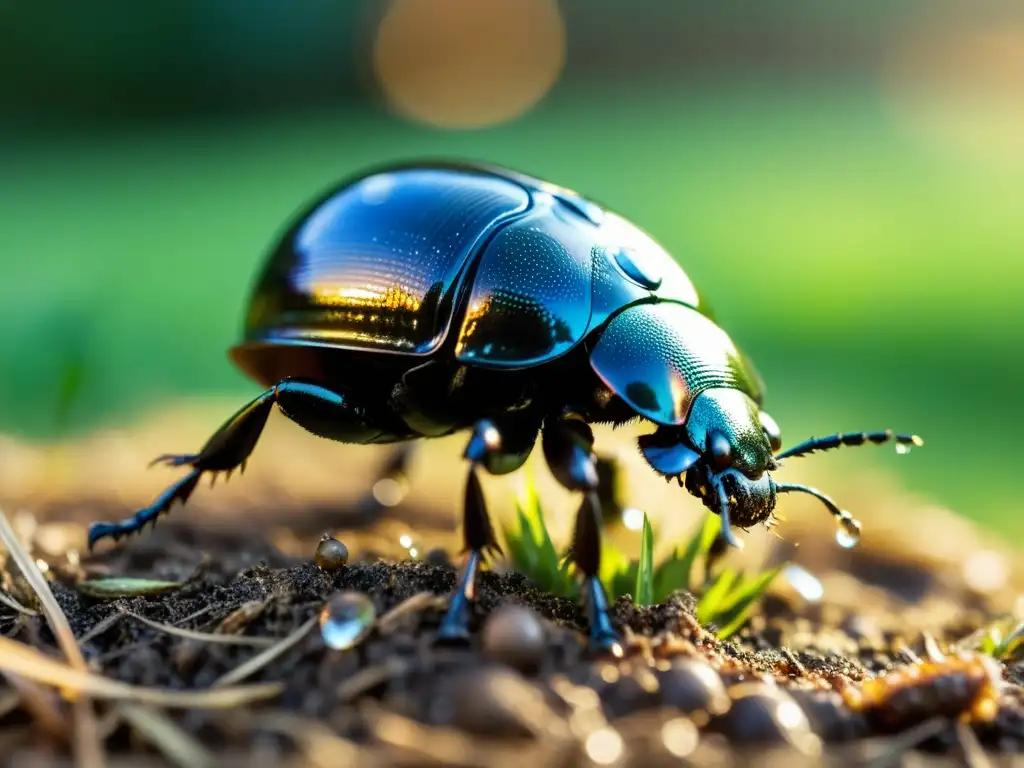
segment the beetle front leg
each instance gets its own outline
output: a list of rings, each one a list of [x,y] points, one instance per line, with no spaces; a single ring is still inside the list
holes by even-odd
[[[153,461],[175,467],[190,466],[191,471],[157,498],[150,506],[119,522],[98,522],[91,525],[88,534],[89,548],[103,538],[118,539],[141,530],[148,523],[155,523],[160,515],[169,511],[175,502],[186,503],[204,473],[225,473],[229,476],[237,468],[244,470],[246,462],[256,445],[275,402],[287,416],[315,434],[349,442],[370,442],[383,433],[367,415],[367,409],[353,402],[349,396],[311,383],[295,380],[285,380],[264,392],[233,415],[213,434],[197,454],[163,455]]]
[[[607,596],[599,578],[601,543],[601,505],[597,491],[598,485],[597,459],[593,452],[593,433],[588,424],[574,414],[568,413],[555,420],[549,420],[544,427],[542,442],[545,459],[556,479],[569,490],[580,491],[585,495],[577,515],[574,528],[571,551],[574,564],[583,576],[583,598],[589,625],[589,645],[595,650],[621,654],[621,640],[611,623]]]

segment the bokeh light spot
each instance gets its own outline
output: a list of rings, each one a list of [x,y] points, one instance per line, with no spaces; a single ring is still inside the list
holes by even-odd
[[[429,124],[447,128],[474,128],[502,123],[525,113],[541,99],[555,83],[565,60],[565,27],[556,0],[395,0],[379,26],[374,51],[374,70],[383,95],[398,113]]]
[[[891,56],[886,74],[889,101],[896,117],[917,139],[947,153],[955,153],[973,160],[1017,167],[1024,165],[1024,23],[982,21],[975,24],[935,25],[923,21],[911,27],[912,32],[900,39]]]

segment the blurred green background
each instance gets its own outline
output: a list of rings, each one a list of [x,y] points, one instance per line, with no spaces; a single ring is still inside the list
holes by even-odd
[[[129,420],[169,398],[254,392],[224,356],[238,333],[247,291],[265,250],[293,212],[339,178],[370,164],[427,156],[473,158],[510,166],[576,189],[635,220],[671,250],[710,300],[721,322],[754,357],[768,382],[770,408],[790,443],[815,433],[888,427],[921,433],[928,445],[907,458],[868,448],[819,460],[891,470],[910,487],[1010,534],[1024,533],[1019,494],[1024,417],[1024,7],[1015,2],[863,2],[845,5],[782,0],[722,4],[644,0],[401,0],[397,2],[178,0],[169,2],[0,3],[0,432],[48,439]]]

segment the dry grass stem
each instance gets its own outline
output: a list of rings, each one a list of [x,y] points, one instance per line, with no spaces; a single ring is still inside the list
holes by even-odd
[[[126,615],[123,608],[119,608],[117,611],[99,622],[77,639],[80,646],[96,637],[109,629],[119,622]]]
[[[430,592],[422,592],[412,596],[400,603],[378,618],[376,627],[378,632],[383,635],[391,634],[399,628],[407,617],[433,607],[443,609],[446,604],[447,597],[436,595]]]
[[[0,509],[0,538],[23,575],[37,595],[43,612],[71,668],[81,674],[88,674],[88,667],[66,617],[54,597],[42,573],[29,553],[25,550],[4,513]],[[74,750],[77,765],[87,768],[101,768],[106,763],[92,704],[88,699],[76,700],[73,706],[75,729]],[[6,642],[11,642],[6,638],[2,638]]]
[[[0,669],[55,687],[68,699],[76,699],[83,695],[105,699],[127,701],[177,708],[221,709],[234,707],[274,697],[285,688],[280,682],[247,686],[221,687],[215,690],[197,691],[184,691],[138,687],[72,668],[68,665],[55,660],[28,646],[8,639],[0,639]]]
[[[38,612],[32,609],[25,607],[14,598],[1,589],[0,592],[0,603],[4,604],[17,612],[27,616],[37,616]]]
[[[0,672],[13,688],[17,704],[30,714],[38,727],[53,739],[64,744],[69,743],[71,735],[66,715],[61,709],[59,701],[52,691],[29,679],[7,672]]]
[[[299,643],[318,623],[318,616],[314,615],[311,619],[297,629],[290,635],[284,638],[224,675],[214,682],[212,688],[220,688],[238,683],[263,668]]]
[[[349,677],[336,689],[337,700],[346,702],[354,700],[364,693],[409,671],[413,665],[410,661],[398,658],[392,658],[381,664],[360,670]]]
[[[370,758],[368,749],[338,735],[322,722],[287,712],[279,711],[264,714],[260,713],[246,714],[240,725],[246,729],[272,732],[289,737],[303,753],[301,765],[328,768],[350,765],[372,765],[376,762]]]
[[[216,761],[214,755],[204,748],[167,716],[154,708],[130,702],[123,702],[115,707],[120,717],[155,746],[173,763],[184,768],[213,768]]]
[[[158,631],[195,641],[228,645],[270,648],[278,642],[277,638],[243,637],[234,635],[216,634],[187,629],[154,621],[138,614],[125,610],[124,614]]]

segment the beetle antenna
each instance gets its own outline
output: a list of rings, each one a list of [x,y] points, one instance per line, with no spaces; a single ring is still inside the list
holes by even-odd
[[[898,449],[905,447],[904,452],[911,447],[921,447],[924,443],[918,435],[896,434],[891,429],[877,432],[839,433],[827,437],[817,438],[813,437],[804,442],[778,454],[774,458],[778,460],[796,457],[819,451],[825,451],[844,446],[852,446],[861,445],[867,442],[875,444],[882,444],[893,441],[897,443]]]
[[[776,492],[781,493],[804,493],[815,497],[825,505],[836,519],[842,530],[836,534],[844,533],[848,541],[855,543],[860,539],[861,523],[853,518],[850,513],[842,509],[828,496],[814,488],[800,484],[784,483],[776,485]]]

